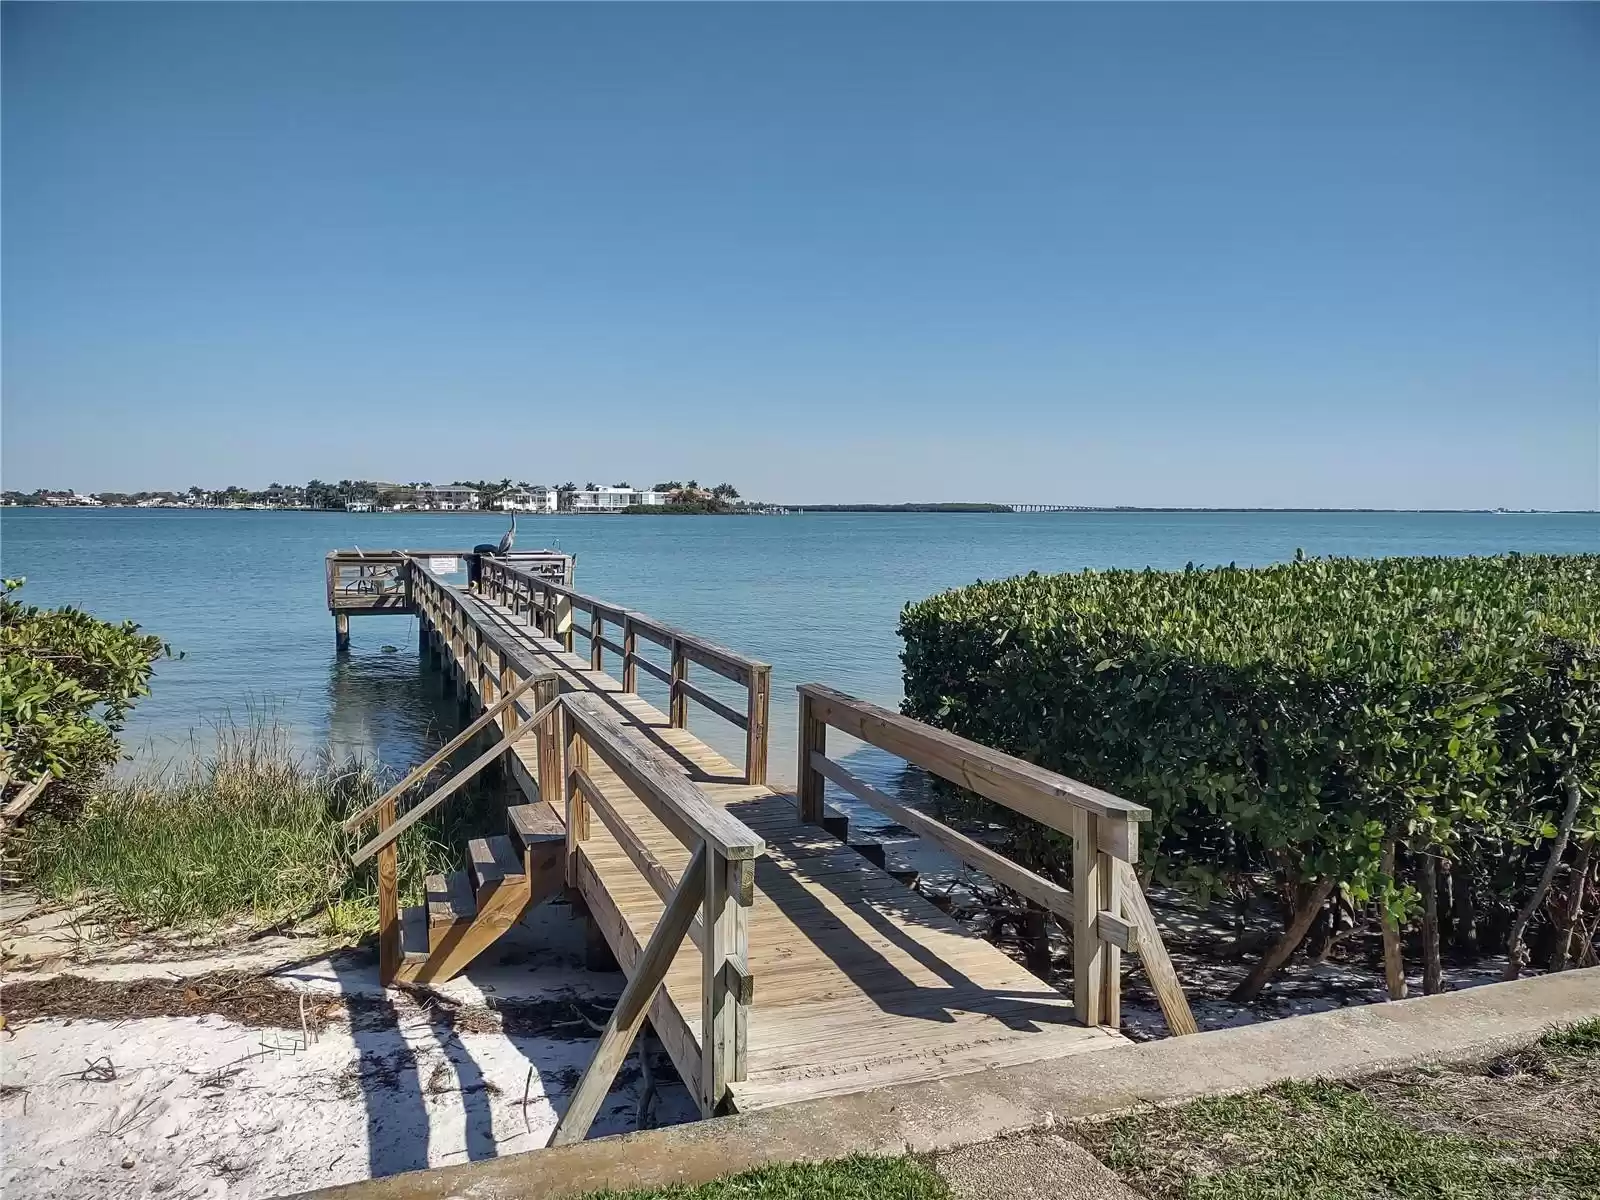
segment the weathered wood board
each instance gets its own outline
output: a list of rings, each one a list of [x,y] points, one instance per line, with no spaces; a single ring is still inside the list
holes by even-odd
[[[563,687],[606,694],[631,737],[669,753],[687,777],[767,842],[767,853],[755,864],[755,903],[749,913],[749,971],[754,981],[754,1003],[748,1018],[748,1076],[731,1087],[736,1108],[744,1111],[1124,1045],[1127,1039],[1105,1028],[1076,1024],[1071,1001],[819,827],[801,822],[795,797],[737,781],[741,769],[609,676],[525,623],[527,618],[477,597],[480,615],[527,654],[563,673]],[[602,820],[595,819],[579,856],[577,875],[585,901],[625,971],[638,959],[664,909],[661,897]],[[701,958],[686,938],[649,1010],[652,1023],[685,1080],[700,1078]],[[591,754],[587,774],[648,853],[675,879],[691,854],[599,758]],[[536,791],[538,738],[516,743],[514,776],[525,790]]]

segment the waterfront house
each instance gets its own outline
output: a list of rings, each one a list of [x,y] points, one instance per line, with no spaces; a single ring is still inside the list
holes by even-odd
[[[667,495],[662,492],[613,486],[579,490],[569,494],[571,511],[582,513],[615,512],[633,506],[657,506],[667,503]]]
[[[305,489],[299,486],[274,484],[265,489],[263,494],[266,504],[282,507],[306,507]]]
[[[558,497],[556,488],[540,486],[514,488],[502,494],[493,502],[495,507],[503,511],[541,513],[555,513],[558,508]]]
[[[473,511],[480,509],[480,493],[475,489],[458,485],[443,486],[421,485],[415,488],[415,505],[420,510],[445,511]]]
[[[103,502],[93,496],[71,491],[53,492],[41,490],[39,494],[44,504],[49,506],[90,507],[101,507]]]

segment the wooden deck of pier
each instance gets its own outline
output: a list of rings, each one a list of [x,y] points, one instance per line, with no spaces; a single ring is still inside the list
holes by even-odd
[[[747,1077],[731,1087],[739,1111],[1107,1048],[1126,1041],[1111,1029],[1074,1023],[1072,1002],[988,943],[971,935],[921,896],[818,827],[801,822],[795,796],[740,782],[741,769],[603,671],[528,626],[522,616],[478,596],[473,602],[502,635],[562,672],[573,688],[602,693],[615,707],[633,738],[667,752],[707,795],[764,838],[768,849],[755,868],[755,900],[749,915],[749,970],[756,987],[748,1021]],[[601,821],[580,848],[582,894],[622,966],[630,968],[661,916],[662,902]],[[694,946],[684,944],[651,1011],[653,1025],[686,1080],[699,1077],[701,963]],[[614,773],[598,762],[589,771],[612,805],[673,875],[683,870],[690,853]],[[513,747],[526,783],[539,779],[536,745],[528,738]]]
[[[582,1137],[646,1018],[706,1113],[746,1111],[1125,1045],[1120,1029],[1121,954],[1135,952],[1175,1034],[1195,1028],[1135,871],[1145,807],[825,687],[800,685],[798,784],[793,795],[766,785],[771,667],[695,634],[573,589],[567,555],[466,555],[467,586],[445,581],[459,572],[455,556],[337,551],[328,558],[328,598],[346,645],[349,614],[384,607],[420,617],[419,650],[446,674],[470,719],[459,736],[346,824],[348,830],[375,820],[378,833],[351,856],[354,864],[377,858],[380,974],[386,983],[446,979],[494,941],[526,908],[565,889],[629,977],[555,1140]],[[1068,998],[951,919],[871,855],[846,842],[845,820],[822,803],[825,778],[1003,884],[1026,904],[1037,931],[1051,915],[1073,931],[1073,996]],[[1072,839],[1070,890],[871,787],[826,753],[829,727],[882,748]],[[507,834],[473,840],[468,871],[430,881],[427,906],[399,913],[396,839],[499,758],[531,803],[509,810]],[[397,802],[475,736],[494,742],[402,815]],[[692,702],[696,721],[716,718],[744,731],[743,763],[735,763],[689,730]],[[666,713],[637,693],[641,671],[667,686]]]

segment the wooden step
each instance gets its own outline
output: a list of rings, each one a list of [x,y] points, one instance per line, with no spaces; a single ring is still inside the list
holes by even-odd
[[[414,906],[403,909],[401,913],[401,942],[403,963],[420,964],[427,959],[429,951],[429,933],[426,906]]]
[[[480,893],[487,887],[497,887],[503,883],[521,884],[526,882],[523,861],[510,837],[498,835],[485,838],[476,838],[469,842],[468,850],[472,873]]]
[[[563,819],[548,805],[541,802],[508,807],[508,823],[512,834],[525,850],[565,841],[565,828]]]
[[[433,874],[426,877],[428,935],[430,948],[437,948],[454,927],[472,922],[478,912],[470,878],[464,870],[447,875]]]
[[[879,868],[887,868],[887,853],[883,844],[874,840],[861,839],[850,842],[849,846],[864,858]]]

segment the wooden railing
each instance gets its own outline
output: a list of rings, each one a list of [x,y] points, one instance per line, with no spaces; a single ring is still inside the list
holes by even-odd
[[[384,904],[384,858],[400,834],[526,733],[537,738],[537,792],[542,800],[566,814],[568,887],[582,892],[583,844],[592,837],[591,817],[597,816],[665,906],[651,938],[631,963],[617,954],[630,979],[551,1144],[584,1137],[686,936],[699,948],[702,966],[699,1078],[689,1081],[708,1116],[724,1104],[730,1084],[745,1079],[746,1028],[754,988],[748,965],[747,918],[754,896],[754,862],[765,850],[761,838],[706,797],[662,752],[630,737],[605,699],[590,692],[559,692],[561,678],[482,620],[470,620],[481,599],[432,579],[420,563],[411,563],[411,591],[419,612],[447,643],[464,680],[475,689],[486,710],[454,740],[388,794],[346,823],[352,829],[377,815],[380,832],[353,856],[357,863],[379,856],[380,918],[398,903]],[[598,758],[691,853],[689,864],[675,879],[596,783],[590,770]],[[399,795],[497,719],[503,739],[398,820],[392,810]]]
[[[748,919],[754,896],[754,862],[764,851],[763,839],[710,800],[657,750],[629,739],[606,701],[591,693],[568,693],[561,703],[565,734],[566,819],[570,886],[581,887],[584,843],[592,836],[591,816],[597,816],[663,903],[663,911],[649,940],[631,965],[630,976],[592,1060],[551,1140],[552,1146],[583,1138],[645,1018],[652,1001],[686,936],[699,948],[701,961],[700,1078],[688,1080],[705,1115],[714,1114],[723,1106],[731,1084],[745,1079],[748,1016],[755,988],[748,964]],[[689,863],[676,880],[612,803],[591,774],[591,755],[599,759],[690,853]]]
[[[575,636],[586,639],[591,670],[604,671],[606,651],[618,658],[623,690],[636,693],[640,670],[666,684],[669,691],[669,720],[674,727],[687,728],[689,700],[745,732],[745,782],[755,784],[765,783],[767,771],[771,666],[654,619],[642,613],[610,604],[496,558],[483,556],[476,571],[483,594],[520,615],[525,613],[529,623],[572,653]],[[691,662],[745,689],[743,712],[700,687],[690,680]],[[667,650],[670,664],[662,666],[641,653],[640,639]],[[588,617],[587,626],[575,624],[574,612]],[[608,626],[620,640],[607,637]]]
[[[381,551],[337,550],[326,556],[326,595],[330,611],[353,610],[404,610],[409,607],[404,568],[406,553],[401,551]]]
[[[799,804],[802,820],[822,825],[824,780],[831,782],[1056,916],[1074,935],[1074,1013],[1083,1024],[1117,1027],[1121,1022],[1121,952],[1137,952],[1172,1033],[1194,1033],[1197,1028],[1136,874],[1139,823],[1150,818],[1148,808],[819,684],[800,685]],[[931,817],[899,803],[859,779],[826,754],[826,733],[830,727],[880,748],[1071,837],[1074,848],[1071,889],[1027,869]]]

